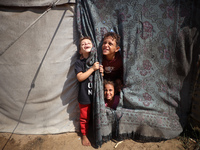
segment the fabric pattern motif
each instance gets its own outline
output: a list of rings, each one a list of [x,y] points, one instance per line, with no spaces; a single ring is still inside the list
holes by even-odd
[[[117,138],[136,138],[148,140],[159,140],[173,138],[179,135],[182,131],[185,120],[179,117],[186,115],[187,109],[183,110],[180,105],[185,105],[181,97],[180,92],[184,86],[185,77],[189,74],[189,71],[193,71],[192,64],[196,58],[195,54],[199,54],[198,50],[194,48],[198,38],[195,33],[199,32],[199,25],[192,16],[198,16],[193,9],[199,8],[194,6],[199,6],[199,2],[194,1],[166,0],[118,0],[112,1],[98,0],[88,0],[83,2],[79,0],[77,8],[77,23],[80,34],[92,35],[96,44],[98,54],[100,62],[102,58],[101,49],[101,41],[105,33],[109,31],[113,31],[121,35],[121,52],[123,56],[124,74],[124,87],[121,96],[119,107],[114,111],[114,115],[106,109],[103,104],[102,89],[100,80],[95,78],[97,88],[95,105],[94,114],[96,138],[97,145],[100,145],[111,138],[112,132],[111,128],[113,123],[113,117],[117,124],[116,129]],[[193,55],[188,60],[186,51],[191,52]],[[190,28],[194,26],[194,31]],[[189,89],[186,91],[189,93]]]

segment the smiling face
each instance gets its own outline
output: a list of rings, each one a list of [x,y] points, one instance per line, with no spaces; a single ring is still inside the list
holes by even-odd
[[[104,87],[104,98],[109,101],[112,101],[114,96],[114,85],[110,84],[105,84]]]
[[[119,51],[119,46],[117,46],[116,41],[117,40],[110,36],[106,37],[105,37],[103,41],[102,49],[103,55],[105,55],[108,60],[110,60],[114,59],[115,53]]]
[[[80,44],[80,54],[84,54],[83,55],[87,53],[90,53],[93,46],[91,40],[87,39],[83,39]]]

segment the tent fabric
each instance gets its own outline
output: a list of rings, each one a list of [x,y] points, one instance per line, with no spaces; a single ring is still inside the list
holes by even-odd
[[[199,111],[200,105],[200,85],[199,87],[200,83],[200,56],[199,54],[199,59],[197,63],[198,71],[197,70],[197,75],[195,79],[194,89],[192,95],[192,101],[191,116],[193,122],[192,123],[193,126],[197,126],[200,127],[200,109]]]
[[[0,6],[6,6],[21,7],[35,7],[48,6],[52,5],[56,3],[56,5],[60,5],[68,3],[75,3],[75,0],[41,0],[43,1],[39,0],[18,0],[12,1],[4,0],[0,0]]]
[[[97,146],[110,139],[115,135],[120,139],[132,138],[135,139],[140,139],[148,141],[155,141],[173,138],[179,135],[182,131],[186,123],[188,115],[190,111],[191,101],[191,93],[193,85],[193,80],[197,69],[195,64],[200,53],[199,34],[200,25],[199,21],[200,13],[199,9],[200,2],[187,0],[170,0],[166,1],[150,0],[103,1],[89,0],[83,1],[77,0],[77,23],[79,34],[83,36],[91,36],[97,49],[98,61],[102,62],[101,45],[103,36],[106,32],[111,31],[118,33],[121,37],[121,52],[123,56],[124,74],[124,87],[121,93],[120,103],[116,111],[106,108],[105,107],[102,95],[102,82],[98,75],[94,78],[95,84],[94,97],[95,99],[93,108],[94,129]]]
[[[77,35],[74,17],[74,4],[67,4],[55,7],[43,15],[46,10],[46,7],[32,7],[28,8],[16,7],[0,7],[0,16],[1,20],[0,29],[0,110],[0,132],[13,132],[19,134],[48,134],[79,131],[79,110],[77,98],[78,92],[78,83],[74,71],[74,64],[76,59],[77,43]]]

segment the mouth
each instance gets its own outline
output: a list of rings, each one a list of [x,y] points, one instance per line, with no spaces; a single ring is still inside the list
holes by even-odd
[[[109,51],[107,49],[103,49],[103,53],[105,53]]]
[[[110,100],[111,98],[111,96],[110,95],[106,95],[106,99]]]
[[[85,47],[85,49],[91,48],[89,47]]]
[[[84,48],[86,51],[90,51],[91,49],[91,47],[86,47]]]

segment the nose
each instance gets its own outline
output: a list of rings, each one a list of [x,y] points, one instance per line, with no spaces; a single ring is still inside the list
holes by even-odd
[[[108,46],[108,43],[106,43],[105,46]]]
[[[106,47],[108,46],[108,43],[104,43],[103,46]]]

